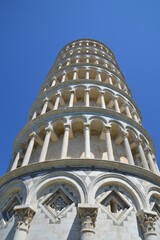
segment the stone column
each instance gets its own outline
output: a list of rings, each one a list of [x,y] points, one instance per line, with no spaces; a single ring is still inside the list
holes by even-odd
[[[52,82],[51,87],[55,86],[56,82],[56,78],[54,77]]]
[[[108,68],[108,64],[106,62],[104,66],[107,68]]]
[[[62,78],[61,83],[65,82],[66,78],[66,72],[64,72],[62,76]]]
[[[79,58],[76,58],[76,64],[79,63]]]
[[[26,166],[28,163],[30,159],[33,149],[35,141],[36,135],[36,134],[34,131],[31,135],[30,133],[29,139],[30,137],[30,141],[27,148],[24,158],[22,164],[22,166]]]
[[[101,76],[101,72],[99,70],[97,73],[97,79],[98,81],[102,81]]]
[[[90,104],[89,99],[89,89],[86,89],[85,92],[85,106],[88,107],[89,107]]]
[[[20,149],[17,153],[12,166],[10,171],[11,171],[17,168],[18,162],[20,158],[22,153],[22,149]]]
[[[89,63],[89,58],[86,58],[86,63]]]
[[[44,103],[41,113],[41,115],[46,113],[49,101],[49,99],[47,98],[44,99]]]
[[[45,128],[46,133],[42,148],[41,153],[39,160],[39,162],[44,162],[46,158],[47,153],[49,144],[52,131],[52,128],[50,127],[46,127],[48,128]]]
[[[89,69],[86,69],[86,71],[85,78],[88,79],[89,79]]]
[[[150,212],[142,210],[141,211],[137,213],[137,217],[143,234],[144,240],[158,240],[156,231],[155,230],[155,226],[157,219],[158,219],[157,214],[156,212]]]
[[[100,94],[101,102],[101,107],[105,109],[106,109],[105,99],[104,98],[104,94],[105,92],[104,91],[100,91],[101,96]]]
[[[113,82],[111,77],[110,75],[108,79],[109,83],[109,84],[113,85]]]
[[[122,90],[122,88],[119,80],[117,84],[118,86],[118,88]]]
[[[59,105],[61,94],[62,93],[57,93],[56,95],[56,99],[53,110],[57,110]]]
[[[93,206],[89,204],[78,204],[78,210],[79,216],[81,227],[81,236],[80,240],[94,240],[95,238],[95,224],[98,211],[98,210],[97,206]]]
[[[143,167],[148,170],[149,170],[148,164],[145,156],[143,148],[141,144],[141,140],[139,139],[137,139],[138,146],[141,160],[142,162]]]
[[[129,108],[129,104],[127,103],[124,104],[125,108],[126,114],[129,118],[133,119],[132,118]]]
[[[79,70],[75,69],[74,68],[73,75],[73,80],[76,80],[77,78],[77,71]]]
[[[69,107],[73,107],[74,99],[74,95],[75,91],[74,90],[70,90],[70,96]]]
[[[64,129],[65,127],[64,133],[62,146],[61,155],[61,159],[63,159],[67,157],[68,147],[69,138],[70,126],[68,124],[64,124]]]
[[[36,118],[37,114],[36,110],[33,114],[32,119],[33,120]]]
[[[15,234],[13,240],[26,240],[27,238],[27,237],[31,222],[34,216],[35,212],[31,207],[23,205],[19,206],[15,206],[14,208],[16,216],[16,225]]]
[[[98,66],[99,62],[97,58],[95,61],[95,65],[96,63]]]
[[[130,146],[128,139],[128,132],[124,131],[123,130],[123,134],[122,132],[124,139],[124,144],[125,150],[129,164],[134,165],[134,161]]]
[[[133,113],[133,118],[135,122],[136,120],[137,124],[139,122],[137,116],[135,108],[131,113],[132,115]]]
[[[90,125],[86,123],[84,124],[85,132],[85,156],[86,158],[90,158]]]
[[[152,154],[151,150],[149,146],[146,146],[144,150],[146,151],[148,159],[149,164],[152,172],[154,172],[156,175],[157,173],[154,162],[153,161]]]
[[[106,135],[106,143],[108,158],[108,160],[112,161],[116,160],[114,159],[113,150],[112,143],[110,131],[110,127],[108,126],[105,127]]]
[[[113,96],[113,98],[115,109],[116,112],[120,113],[120,110],[118,102],[118,97],[117,96]]]

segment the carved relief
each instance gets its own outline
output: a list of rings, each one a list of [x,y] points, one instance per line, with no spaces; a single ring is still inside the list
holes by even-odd
[[[17,220],[17,224],[16,228],[20,230],[23,230],[28,232],[28,231],[30,227],[31,222],[35,213],[35,211],[29,207],[26,207],[22,205],[23,206],[18,206],[14,208],[16,215]]]
[[[83,204],[85,205],[82,204],[79,204],[78,210],[79,214],[80,221],[81,225],[81,231],[94,231],[95,225],[98,209],[97,207],[90,207],[92,206],[85,204],[87,205]]]
[[[148,212],[141,210],[143,211],[140,211],[137,215],[138,220],[141,227],[143,233],[154,232],[155,230],[155,225],[158,218],[157,213],[153,212]]]

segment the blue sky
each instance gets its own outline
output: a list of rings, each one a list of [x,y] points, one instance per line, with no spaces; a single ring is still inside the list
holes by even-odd
[[[155,144],[157,161],[160,167],[160,70],[160,0],[140,0],[111,0],[52,0],[0,0],[0,75],[1,87],[0,124],[1,128],[0,147],[0,176],[4,174],[7,168],[12,155],[12,147],[15,137],[27,121],[27,115],[30,108],[38,93],[38,91],[61,48],[69,42],[79,38],[94,38],[106,44],[113,52],[131,90],[135,101],[140,109],[142,115],[143,125],[151,136]]]

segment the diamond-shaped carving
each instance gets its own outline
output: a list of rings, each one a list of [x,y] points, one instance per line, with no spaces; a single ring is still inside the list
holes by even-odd
[[[65,216],[68,211],[75,205],[73,197],[61,186],[61,185],[57,187],[54,192],[47,195],[39,204],[40,207],[43,211],[50,219],[53,222],[51,223],[59,222],[61,218]]]
[[[57,216],[69,206],[74,202],[65,194],[64,193],[61,189],[58,189],[55,193],[51,195],[51,196],[44,204],[47,208],[51,210],[55,216]]]
[[[133,208],[133,207],[127,199],[123,197],[123,195],[115,190],[114,188],[113,190],[109,191],[102,196],[98,201],[99,206],[106,212],[115,223],[119,225],[128,215]]]

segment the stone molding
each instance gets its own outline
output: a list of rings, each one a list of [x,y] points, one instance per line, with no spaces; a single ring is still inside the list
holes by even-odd
[[[143,210],[141,210],[141,211],[137,213],[137,217],[142,230],[143,234],[155,232],[155,226],[157,219],[158,221],[158,217],[157,213],[152,211],[152,212],[147,211]]]
[[[60,168],[68,167],[72,168],[77,167],[81,168],[82,167],[86,167],[90,168],[91,166],[101,170],[114,170],[122,172],[126,174],[130,174],[134,176],[144,179],[148,178],[147,179],[151,181],[157,185],[160,186],[160,176],[152,172],[141,167],[136,166],[114,161],[111,161],[99,159],[86,159],[82,158],[78,159],[75,158],[71,159],[60,159],[62,160],[57,159],[36,163],[30,164],[26,166],[18,168],[10,172],[8,172],[3,176],[0,179],[0,185],[6,184],[4,183],[17,177],[23,176],[25,171],[25,174],[30,174],[34,172],[41,171],[45,171],[49,169],[57,168],[62,169]]]
[[[16,228],[23,231],[28,232],[28,231],[30,227],[30,225],[35,213],[35,210],[31,207],[27,205],[18,205],[20,206],[15,206],[14,209],[16,216],[16,220],[17,220],[16,224],[17,224]]]

